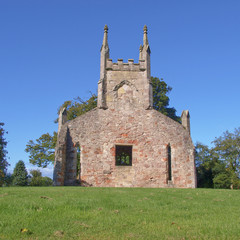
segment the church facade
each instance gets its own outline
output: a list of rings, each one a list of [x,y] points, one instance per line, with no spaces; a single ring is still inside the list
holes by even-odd
[[[153,102],[150,67],[150,50],[147,33],[147,27],[144,25],[143,43],[140,47],[139,62],[135,64],[132,58],[125,64],[121,58],[114,64],[109,56],[108,33],[108,27],[105,25],[103,43],[101,49],[100,78],[98,85],[98,102],[96,108],[70,121],[66,120],[66,110],[62,109],[59,115],[59,121],[58,136],[55,154],[54,173],[53,179],[56,186],[69,185],[76,185],[76,181],[83,186],[110,187],[157,187],[196,188],[196,175],[194,157],[194,147],[190,134],[190,116],[187,110],[183,111],[181,118],[182,124],[175,121],[153,109]]]

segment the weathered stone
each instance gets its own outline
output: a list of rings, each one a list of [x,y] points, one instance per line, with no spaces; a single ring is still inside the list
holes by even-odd
[[[125,64],[121,58],[114,64],[109,57],[109,49],[107,39],[108,28],[105,27],[103,44],[101,50],[100,80],[98,84],[98,107],[64,124],[62,115],[58,118],[61,120],[58,135],[55,158],[54,175],[54,185],[74,185],[76,181],[77,155],[76,146],[80,146],[81,151],[80,162],[80,174],[79,179],[81,186],[122,187],[167,187],[192,188],[196,187],[196,181],[194,157],[194,147],[190,135],[190,128],[189,111],[184,111],[182,117],[183,125],[152,109],[152,87],[150,79],[150,49],[147,37],[147,28],[144,26],[144,40],[140,50],[139,64],[130,59]],[[131,146],[132,151],[131,164],[126,166],[116,164],[116,145]],[[169,146],[171,154],[169,161]]]

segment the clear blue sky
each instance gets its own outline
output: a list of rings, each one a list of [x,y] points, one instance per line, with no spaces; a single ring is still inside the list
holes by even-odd
[[[86,100],[90,96],[89,91],[96,93],[99,77],[100,55],[104,24],[108,24],[109,30],[109,36],[110,56],[114,62],[119,58],[123,58],[125,62],[132,57],[137,63],[139,47],[142,42],[142,30],[144,25],[148,25],[148,34],[151,51],[151,66],[152,76],[162,77],[173,89],[169,96],[171,100],[169,104],[177,109],[177,114],[181,115],[182,110],[189,109],[191,117],[191,131],[193,142],[199,141],[205,144],[210,145],[214,138],[221,135],[224,131],[233,129],[240,126],[240,92],[240,0],[158,0],[127,0],[117,1],[103,0],[99,1],[61,0],[0,0],[0,63],[1,101],[0,122],[5,122],[5,129],[10,133],[6,136],[9,143],[7,147],[11,172],[18,160],[23,160],[29,169],[34,168],[29,164],[28,156],[24,151],[28,140],[39,138],[43,133],[57,131],[57,125],[53,123],[57,116],[57,108],[66,100],[70,100],[78,96]],[[44,171],[44,175],[52,176],[51,169]]]

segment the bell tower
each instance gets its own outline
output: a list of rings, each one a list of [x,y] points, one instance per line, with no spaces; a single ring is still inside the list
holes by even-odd
[[[143,45],[140,46],[139,59],[139,63],[134,63],[134,59],[128,59],[128,63],[124,63],[122,59],[118,59],[117,63],[113,63],[109,56],[108,33],[108,28],[105,24],[104,30],[104,34],[100,57],[100,79],[98,83],[98,108],[105,109],[118,109],[124,107],[124,108],[141,107],[145,109],[152,109],[153,102],[150,65],[150,53],[151,53],[148,41],[147,31],[147,27],[145,24],[143,31]]]

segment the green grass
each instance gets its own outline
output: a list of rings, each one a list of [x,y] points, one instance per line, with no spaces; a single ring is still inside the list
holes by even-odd
[[[8,188],[0,188],[0,239],[145,239],[240,239],[240,190],[233,190],[191,189],[154,189],[132,188],[93,188],[71,187],[12,187]],[[21,229],[27,229],[22,233]]]

